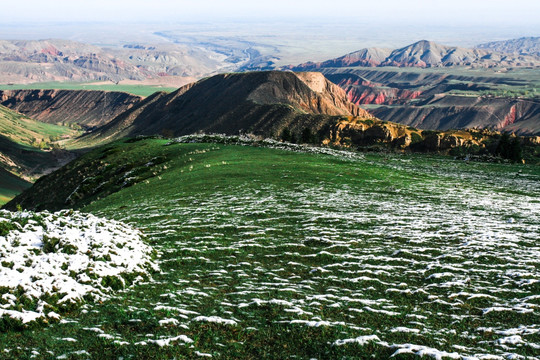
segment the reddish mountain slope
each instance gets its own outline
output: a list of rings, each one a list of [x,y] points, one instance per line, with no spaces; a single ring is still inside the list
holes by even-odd
[[[268,136],[278,134],[286,127],[297,132],[309,125],[315,131],[333,116],[349,116],[372,117],[370,114],[348,101],[345,91],[330,82],[320,73],[305,73],[297,74],[290,72],[267,71],[261,72],[223,74],[214,76],[184,87],[171,94],[160,93],[146,99],[140,105],[121,115],[86,140],[108,139],[145,134],[157,134],[180,135],[198,132],[236,134],[240,132],[248,132]]]

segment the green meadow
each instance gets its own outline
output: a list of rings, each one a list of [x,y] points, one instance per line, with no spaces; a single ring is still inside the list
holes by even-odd
[[[148,243],[158,252],[159,271],[152,274],[152,280],[119,291],[109,300],[62,311],[60,320],[47,325],[9,326],[5,320],[0,333],[0,358],[189,359],[209,357],[220,359],[410,359],[423,357],[461,359],[539,358],[540,334],[540,168],[527,165],[474,163],[438,156],[401,154],[361,154],[327,150],[326,155],[308,147],[268,144],[232,144],[218,139],[207,143],[146,139],[123,140],[94,150],[38,182],[26,199],[18,198],[23,207],[43,209],[70,207],[129,224],[142,230]]]
[[[4,84],[0,85],[0,90],[23,90],[27,89],[32,90],[53,89],[64,90],[92,90],[113,91],[124,92],[145,97],[159,91],[171,92],[177,89],[173,87],[166,87],[147,85],[131,85],[119,84],[85,83],[53,82],[40,82],[42,83],[20,84],[16,84],[8,85]]]

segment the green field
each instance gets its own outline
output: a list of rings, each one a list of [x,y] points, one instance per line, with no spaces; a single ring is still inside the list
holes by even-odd
[[[540,167],[525,165],[471,163],[438,156],[393,154],[333,155],[217,143],[171,143],[157,139],[119,142],[92,151],[35,185],[33,206],[61,207],[71,195],[73,206],[94,214],[122,221],[142,229],[151,245],[160,252],[159,263],[162,271],[153,275],[153,280],[118,293],[113,299],[65,311],[59,323],[16,331],[6,325],[0,335],[0,358],[34,358],[159,359],[212,357],[219,359],[386,359],[412,359],[427,355],[433,358],[482,359],[539,358],[540,326]]]
[[[145,97],[159,91],[171,92],[177,89],[173,87],[166,87],[147,85],[140,85],[104,84],[57,82],[41,82],[43,83],[19,84],[7,85],[2,83],[0,86],[0,90],[39,89],[37,90],[46,89],[73,90],[92,90],[113,91],[124,92]]]
[[[15,174],[22,175],[20,173],[38,171],[53,163],[54,154],[41,150],[55,146],[60,148],[60,143],[63,139],[75,137],[79,132],[67,127],[44,123],[31,119],[0,105],[0,152],[2,156],[0,160],[1,169],[0,203],[4,204],[31,184],[14,175],[8,173],[8,170]]]

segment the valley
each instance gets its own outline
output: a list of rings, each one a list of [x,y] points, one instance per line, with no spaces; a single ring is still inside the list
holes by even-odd
[[[81,133],[76,130],[62,125],[49,124],[34,120],[0,105],[0,164],[2,168],[2,175],[6,182],[2,182],[2,188],[0,195],[4,202],[15,194],[30,186],[30,182],[34,181],[41,176],[56,169],[75,158],[75,155],[62,148],[62,141],[73,138]]]
[[[5,132],[6,140],[30,146],[29,150],[16,149],[20,145],[5,146],[3,165],[17,176],[32,180],[55,169],[92,148],[121,138],[145,135],[162,136],[169,138],[196,133],[249,134],[259,137],[295,142],[372,151],[414,151],[451,153],[463,157],[467,154],[492,160],[494,155],[501,155],[498,145],[501,134],[491,130],[515,130],[517,134],[530,135],[520,140],[514,156],[507,153],[505,157],[537,163],[540,156],[538,137],[532,136],[538,132],[538,103],[533,99],[516,99],[509,104],[505,99],[489,98],[477,99],[471,96],[428,94],[432,89],[413,92],[405,89],[409,83],[427,84],[439,79],[439,89],[448,83],[443,75],[401,72],[387,73],[383,70],[345,69],[343,73],[331,68],[322,73],[314,72],[266,71],[220,74],[184,86],[173,92],[156,92],[145,98],[125,93],[95,90],[0,90],[0,99],[6,112],[18,112],[6,119]],[[359,88],[374,84],[368,80],[351,82],[349,71],[357,71],[352,76],[357,79],[371,78],[380,81],[388,75],[405,91],[409,91],[409,99],[415,103],[402,110],[398,105],[384,106],[380,104],[366,111],[354,103],[366,102],[351,95]],[[21,123],[23,117],[44,135],[27,136],[26,142],[22,142],[9,128]],[[46,135],[47,128],[65,132]],[[470,81],[471,77],[454,78]],[[398,122],[384,121],[389,117]],[[399,105],[404,100],[394,99]]]

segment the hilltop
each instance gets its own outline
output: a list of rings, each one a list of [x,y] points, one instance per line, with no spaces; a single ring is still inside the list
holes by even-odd
[[[348,101],[345,92],[340,88],[326,79],[319,73],[301,73],[266,71],[264,72],[234,73],[217,75],[183,87],[170,94],[156,93],[80,141],[86,142],[109,140],[127,136],[144,135],[159,135],[176,136],[198,132],[236,134],[243,132],[266,136],[277,136],[286,128],[299,135],[306,126],[314,132],[318,131],[335,116],[357,116],[371,118],[369,113]]]

